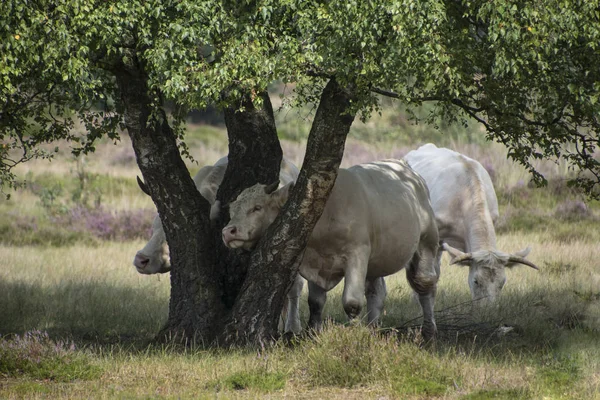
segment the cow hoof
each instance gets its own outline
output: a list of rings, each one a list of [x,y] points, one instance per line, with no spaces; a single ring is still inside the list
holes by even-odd
[[[362,308],[360,305],[350,304],[345,304],[344,309],[350,321],[352,321],[358,318],[360,314]]]
[[[302,339],[302,335],[292,332],[285,332],[282,336],[281,338],[285,346],[290,347],[295,347],[299,344],[300,344]]]

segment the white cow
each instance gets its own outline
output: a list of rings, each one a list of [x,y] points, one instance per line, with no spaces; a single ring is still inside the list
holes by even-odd
[[[423,335],[428,338],[435,336],[436,328],[433,312],[436,285],[439,275],[438,234],[425,183],[403,160],[386,160],[341,169],[322,215],[311,234],[300,268],[300,274],[309,281],[310,328],[320,329],[321,314],[326,298],[326,293],[345,278],[342,302],[348,317],[352,319],[359,315],[366,294],[369,323],[376,323],[381,313],[386,293],[383,277],[394,273],[407,266],[407,279],[418,295],[424,316]],[[275,219],[289,195],[293,183],[276,190],[259,184],[245,190],[229,206],[231,221],[222,231],[223,241],[230,248],[252,249],[268,227]]]
[[[146,245],[136,253],[133,263],[139,273],[144,274],[150,274],[165,273],[171,270],[169,251],[163,227],[158,213],[152,223],[152,236]],[[205,166],[200,169],[193,179],[199,192],[211,205],[215,205],[217,191],[223,179],[228,163],[227,157],[223,157],[211,166]],[[302,278],[298,277],[288,295],[287,315],[285,329],[286,331],[298,333],[301,329],[299,318],[299,300],[304,282]],[[296,181],[299,172],[296,166],[283,158],[280,168],[280,181],[284,184]],[[138,183],[143,192],[150,194],[142,181],[138,179]]]
[[[152,234],[150,239],[144,247],[136,253],[133,263],[139,273],[144,274],[168,273],[171,269],[168,245],[167,246],[166,238],[159,215],[157,213],[152,225]],[[200,169],[193,179],[199,192],[211,205],[215,202],[217,190],[224,176],[227,165],[227,157],[223,157],[211,166],[205,166]],[[138,183],[143,192],[149,195],[147,188],[138,178]]]
[[[494,224],[499,215],[497,198],[490,176],[480,163],[452,150],[437,147],[430,143],[408,153],[405,158],[414,170],[424,178],[429,188],[431,203],[435,215],[441,241],[445,242],[442,247],[451,255],[451,264],[470,266],[468,280],[473,300],[495,301],[506,281],[505,268],[522,264],[538,269],[534,264],[524,258],[531,250],[527,248],[514,254],[505,253],[496,249],[496,238]]]

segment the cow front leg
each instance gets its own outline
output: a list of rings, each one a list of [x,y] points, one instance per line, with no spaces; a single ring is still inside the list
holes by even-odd
[[[365,294],[365,283],[366,277],[368,256],[359,254],[348,260],[348,262],[345,273],[345,280],[342,301],[344,309],[349,319],[352,320],[359,317],[363,306]]]
[[[381,314],[383,310],[384,303],[387,293],[385,281],[383,277],[368,279],[366,281],[366,288],[365,293],[367,301],[367,318],[369,325],[374,325],[378,323]]]
[[[298,335],[302,331],[299,312],[299,304],[300,298],[304,284],[304,279],[298,274],[291,288],[287,295],[287,312],[284,331],[286,333],[290,332]]]
[[[308,281],[308,302],[310,314],[309,318],[308,327],[313,330],[320,331],[322,327],[322,315],[323,309],[327,299],[327,291],[319,286],[312,282]]]

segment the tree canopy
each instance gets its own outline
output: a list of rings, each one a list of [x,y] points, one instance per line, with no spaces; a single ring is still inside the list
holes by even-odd
[[[7,150],[22,149],[24,158],[41,155],[38,144],[64,138],[74,140],[84,152],[93,147],[93,141],[105,133],[115,138],[121,112],[113,72],[122,64],[136,60],[144,65],[148,85],[156,96],[156,107],[166,98],[174,100],[184,109],[201,108],[209,103],[228,104],[242,92],[264,90],[269,83],[278,80],[297,83],[297,102],[317,101],[326,79],[334,76],[340,83],[352,82],[357,88],[356,109],[367,115],[377,104],[375,93],[391,94],[411,106],[435,100],[430,120],[475,118],[486,126],[488,136],[509,146],[510,155],[533,171],[530,160],[547,156],[566,158],[572,166],[591,170],[597,183],[599,166],[594,156],[598,145],[598,118],[600,17],[597,1],[455,1],[296,1],[141,1],[125,2],[45,1],[26,2],[8,0],[1,4],[0,32],[2,39],[1,95],[2,175],[4,182],[11,182],[10,168],[17,160],[11,159]],[[82,138],[72,133],[74,111],[85,124],[86,132]]]

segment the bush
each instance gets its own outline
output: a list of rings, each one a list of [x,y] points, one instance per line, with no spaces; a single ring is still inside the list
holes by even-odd
[[[94,208],[88,208],[80,206],[76,206],[65,213],[52,218],[52,222],[55,224],[76,232],[88,233],[100,239],[107,240],[126,240],[149,237],[151,233],[151,225],[155,212],[146,209],[136,210],[125,210],[113,212],[102,206]]]

